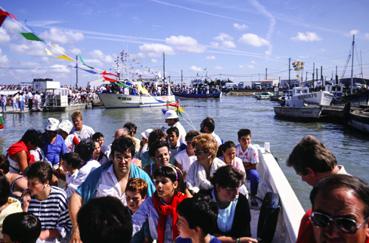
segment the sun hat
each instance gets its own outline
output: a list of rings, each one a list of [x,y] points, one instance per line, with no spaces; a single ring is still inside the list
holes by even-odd
[[[58,129],[59,123],[60,123],[58,119],[52,118],[48,118],[48,122],[46,127],[45,130],[48,131],[57,131]]]
[[[145,131],[141,133],[141,136],[146,139],[148,139],[148,138],[150,134],[153,130],[154,129],[146,129]]]
[[[173,110],[170,110],[166,111],[166,112],[164,116],[165,116],[165,120],[170,119],[178,119],[178,117],[177,113]]]
[[[68,134],[70,133],[73,127],[73,125],[71,121],[67,120],[62,120],[62,121],[59,125],[59,129],[67,133]]]

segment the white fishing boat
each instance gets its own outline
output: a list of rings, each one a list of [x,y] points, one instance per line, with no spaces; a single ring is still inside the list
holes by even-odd
[[[141,82],[137,82],[119,81],[109,85],[110,90],[106,90],[98,93],[99,97],[105,108],[136,108],[151,107],[164,106],[168,104],[176,101],[175,96],[171,92],[169,86],[164,95],[159,95],[165,92],[158,92],[150,94],[147,90],[143,88]],[[159,83],[157,87],[161,87]]]
[[[60,112],[85,109],[87,104],[83,103],[75,103],[71,101],[70,102],[68,97],[69,93],[69,89],[67,88],[50,88],[52,89],[47,89],[45,90],[45,94],[44,101],[42,105],[42,110],[45,111],[51,111],[49,112],[58,111],[62,111]]]
[[[365,133],[369,134],[369,109],[367,108],[365,109],[355,109],[350,111],[348,124],[352,127],[356,129]]]
[[[274,106],[274,111],[277,117],[284,118],[288,118],[298,120],[317,120],[321,117],[322,109],[320,106],[308,106],[298,107],[280,106],[276,106],[275,108]]]
[[[252,237],[257,238],[261,242],[276,242],[292,243],[296,242],[299,227],[301,219],[305,213],[296,195],[282,170],[272,154],[266,151],[258,146],[259,156],[259,161],[257,168],[260,176],[260,180],[257,197],[263,198],[266,194],[270,192],[278,194],[279,198],[280,206],[279,214],[270,216],[266,213],[256,209],[251,209],[251,227]],[[273,228],[273,223],[275,227],[275,232],[272,232],[271,228]],[[263,225],[257,222],[263,219]],[[273,240],[270,241],[266,240],[265,237]],[[260,220],[259,215],[264,214]],[[259,229],[264,225],[265,229]],[[262,231],[264,235],[260,235]]]

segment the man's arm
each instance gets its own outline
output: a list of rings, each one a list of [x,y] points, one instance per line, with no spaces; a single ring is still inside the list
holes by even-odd
[[[78,212],[82,206],[82,197],[76,192],[72,194],[72,195],[69,202],[69,213],[72,224],[72,233],[70,242],[73,243],[80,243],[82,242],[80,238],[79,230],[78,226],[77,217]]]

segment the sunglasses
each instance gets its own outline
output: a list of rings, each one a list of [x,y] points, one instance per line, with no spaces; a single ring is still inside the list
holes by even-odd
[[[312,212],[312,213],[310,217],[313,226],[321,227],[323,228],[328,227],[333,223],[335,224],[338,229],[344,233],[353,234],[363,225],[367,222],[368,218],[365,219],[363,223],[359,224],[357,224],[356,220],[351,218],[345,217],[331,217],[325,214],[318,212]]]

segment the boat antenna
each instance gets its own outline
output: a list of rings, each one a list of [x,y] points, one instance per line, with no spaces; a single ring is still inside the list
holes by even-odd
[[[352,95],[353,93],[353,84],[354,86],[353,76],[354,68],[353,70],[354,59],[354,55],[355,39],[355,35],[353,35],[352,46],[352,54],[350,55],[352,55],[351,59],[352,57],[351,62],[351,84],[350,91]]]
[[[76,79],[75,88],[78,89],[78,55],[76,55],[76,67],[75,65],[76,71]]]

